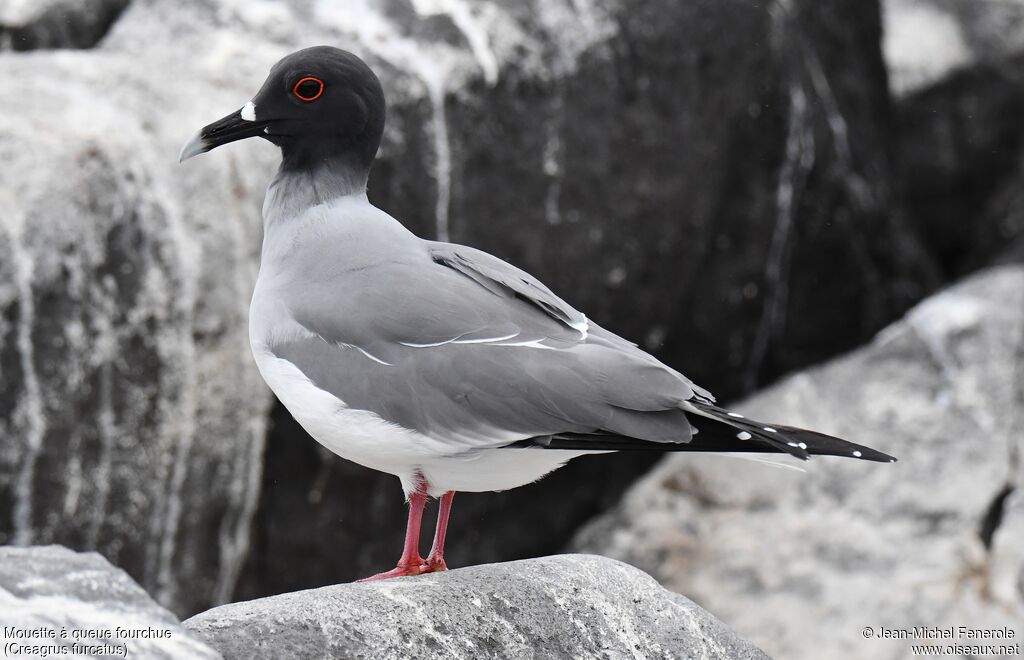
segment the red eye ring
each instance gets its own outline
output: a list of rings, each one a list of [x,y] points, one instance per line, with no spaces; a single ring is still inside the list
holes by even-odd
[[[297,81],[293,87],[292,92],[295,97],[305,102],[311,102],[317,100],[322,94],[324,90],[324,82],[316,77],[308,76]],[[299,87],[308,82],[313,82],[317,84],[318,88],[315,94],[311,95],[304,95],[299,91]]]

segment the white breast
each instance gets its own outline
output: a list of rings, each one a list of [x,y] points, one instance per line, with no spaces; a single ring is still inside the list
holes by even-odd
[[[386,421],[373,412],[351,408],[335,396],[317,387],[292,363],[273,355],[263,347],[253,344],[253,354],[261,374],[266,382],[300,425],[316,440],[338,456],[373,469],[396,475],[411,487],[418,463],[436,454],[437,448],[429,438]]]

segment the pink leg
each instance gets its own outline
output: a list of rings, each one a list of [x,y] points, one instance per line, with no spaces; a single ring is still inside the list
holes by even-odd
[[[396,577],[417,575],[424,572],[425,564],[419,553],[420,532],[422,516],[427,498],[425,484],[420,484],[418,490],[409,496],[409,513],[403,552],[396,567],[389,571],[381,573],[360,580],[357,582],[365,582]]]
[[[426,561],[424,572],[430,572],[447,570],[444,558],[444,546],[451,508],[455,492],[450,490],[439,498],[439,508],[433,545]]]

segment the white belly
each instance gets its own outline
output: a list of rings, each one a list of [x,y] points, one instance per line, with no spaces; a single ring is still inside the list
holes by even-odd
[[[553,450],[534,448],[475,449],[459,455],[426,460],[419,468],[430,485],[430,495],[436,495],[450,490],[469,492],[503,491],[531,483],[560,467],[573,458],[590,453],[604,453],[596,452]]]
[[[263,378],[300,425],[316,440],[338,456],[373,469],[396,475],[407,494],[415,490],[419,474],[426,480],[430,496],[435,496],[450,490],[476,492],[506,490],[535,481],[573,458],[590,452],[535,449],[501,449],[495,448],[467,449],[464,444],[455,445],[388,422],[373,412],[351,408],[335,396],[317,387],[292,363],[277,357],[264,348],[254,345],[253,355]]]

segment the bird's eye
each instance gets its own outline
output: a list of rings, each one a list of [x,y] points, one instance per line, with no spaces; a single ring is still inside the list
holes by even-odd
[[[311,102],[316,100],[322,95],[324,88],[324,84],[322,80],[311,76],[307,76],[299,80],[294,86],[292,92],[299,99],[305,102]]]

